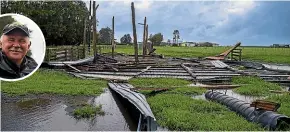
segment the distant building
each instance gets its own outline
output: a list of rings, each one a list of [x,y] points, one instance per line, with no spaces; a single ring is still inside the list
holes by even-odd
[[[290,44],[274,44],[270,47],[279,48],[290,48]]]
[[[187,47],[193,47],[197,46],[198,43],[194,42],[183,42],[182,44]]]
[[[197,46],[202,47],[213,47],[218,46],[220,45],[216,43],[206,42],[199,42],[197,45]]]

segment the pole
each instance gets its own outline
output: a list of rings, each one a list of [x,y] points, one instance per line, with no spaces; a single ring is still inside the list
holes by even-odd
[[[112,58],[114,58],[114,56],[115,44],[114,41],[115,41],[114,36],[114,17],[113,15],[112,22]]]
[[[96,20],[96,11],[99,5],[99,3],[96,8],[96,5],[95,7],[96,3],[97,2],[93,1],[93,44],[94,56],[97,52],[96,49],[97,51],[96,47],[97,39],[97,35]]]
[[[90,0],[90,4],[89,7],[90,5],[89,9],[89,13],[90,13],[88,17],[89,21],[88,26],[89,32],[88,36],[89,40],[88,45],[88,52],[90,53],[91,39],[91,29],[92,17],[91,13],[92,1]]]
[[[138,58],[138,52],[137,37],[136,28],[135,19],[135,15],[134,2],[132,2],[131,5],[132,14],[132,18],[133,32],[134,42],[135,56],[135,63],[138,64],[139,63]]]
[[[83,43],[83,56],[85,59],[86,54],[85,56],[86,49],[85,51],[86,39],[86,28],[87,20],[85,16],[84,25],[84,30]]]
[[[148,23],[146,26],[146,31],[145,44],[145,52],[146,50],[145,54],[147,54],[147,50],[149,54],[149,52],[148,47],[149,49],[148,44]]]
[[[143,58],[145,58],[146,52],[146,42],[145,44],[146,38],[145,40],[146,34],[146,16],[144,19],[144,25],[143,38]]]

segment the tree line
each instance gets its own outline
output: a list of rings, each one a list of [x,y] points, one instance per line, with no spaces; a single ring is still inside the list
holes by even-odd
[[[45,37],[47,45],[80,45],[83,41],[83,34],[85,22],[85,19],[88,19],[89,12],[84,2],[82,1],[1,1],[1,8],[2,14],[9,13],[15,13],[23,15],[28,17],[34,21],[38,25],[42,31]]]
[[[82,1],[1,1],[1,8],[2,14],[9,13],[15,13],[23,15],[28,17],[34,21],[40,28],[44,34],[47,46],[67,45],[79,45],[83,43],[83,39],[85,23],[87,26],[89,21],[88,19],[90,15],[85,3]],[[98,34],[98,43],[105,44],[111,44],[112,38],[112,28],[106,27],[100,30]],[[150,34],[148,40],[154,44],[152,45],[160,45],[163,40],[163,36],[160,32],[156,34]],[[124,44],[132,44],[132,38],[130,34],[126,34],[120,38],[120,42]],[[86,26],[87,30],[88,31],[92,30],[91,27]],[[89,42],[89,37],[86,37],[86,42]],[[84,22],[87,18],[86,23]],[[86,35],[89,36],[88,32]]]

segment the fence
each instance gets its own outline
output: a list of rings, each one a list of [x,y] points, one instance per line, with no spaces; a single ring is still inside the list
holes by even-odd
[[[85,51],[83,47],[77,46],[72,46],[70,47],[66,47],[50,48],[46,48],[45,62],[46,61],[69,61],[76,60],[80,59],[85,58]]]

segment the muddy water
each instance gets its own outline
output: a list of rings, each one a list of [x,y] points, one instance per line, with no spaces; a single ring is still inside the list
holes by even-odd
[[[135,131],[137,128],[137,123],[133,122],[132,118],[128,114],[125,107],[120,102],[112,92],[107,89],[104,93],[97,97],[65,97],[46,95],[42,96],[30,97],[21,97],[13,98],[2,96],[1,105],[1,130],[16,131],[53,131],[55,130],[60,131],[64,130],[69,131],[86,131],[90,130],[95,131]],[[83,119],[77,120],[72,116],[72,112],[76,104],[84,103],[85,102],[92,103],[97,105],[102,104],[102,109],[106,114],[103,116],[97,116],[92,119]]]

